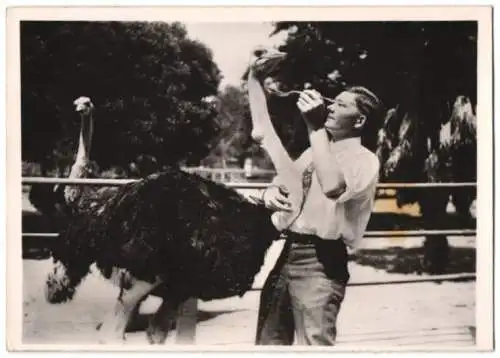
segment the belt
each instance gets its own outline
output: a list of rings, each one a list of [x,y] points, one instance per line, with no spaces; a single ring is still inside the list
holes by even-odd
[[[327,240],[323,239],[318,236],[310,234],[304,234],[298,233],[291,231],[285,230],[281,235],[281,237],[292,243],[312,244],[323,243],[332,243],[344,242],[340,238],[336,240]]]

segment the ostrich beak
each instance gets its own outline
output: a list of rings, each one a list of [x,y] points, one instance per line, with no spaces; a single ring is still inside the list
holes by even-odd
[[[73,103],[74,104],[76,108],[75,107],[76,112],[80,113],[84,112],[88,112],[92,106],[92,104],[89,97],[81,97],[77,98]]]
[[[262,52],[256,51],[256,56],[258,57],[256,61],[257,66],[258,65],[262,65],[265,63],[273,64],[281,62],[286,56],[287,55],[286,53],[275,50],[268,50],[266,53]]]
[[[265,77],[275,70],[278,65],[284,60],[287,55],[286,53],[277,50],[273,48],[257,48],[253,53],[256,58],[253,66],[255,70],[259,73],[261,77]]]
[[[86,108],[86,106],[84,104],[80,103],[76,105],[76,112],[84,112]]]

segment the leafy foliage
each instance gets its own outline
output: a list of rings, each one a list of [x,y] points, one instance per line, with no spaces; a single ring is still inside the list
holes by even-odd
[[[251,138],[252,124],[247,92],[244,88],[229,85],[221,90],[215,101],[218,108],[219,115],[217,119],[221,129],[218,136],[213,140],[213,148],[207,158],[203,160],[204,164],[212,167],[216,167],[235,164],[239,167],[243,166],[245,158],[250,157],[256,161],[259,168],[272,168],[272,163],[263,149]]]
[[[477,22],[397,22],[276,22],[273,34],[283,31],[289,32],[286,41],[279,49],[289,54],[275,76],[282,90],[301,89],[308,83],[328,97],[333,97],[350,85],[363,85],[378,94],[387,109],[398,108],[400,113],[409,113],[419,121],[421,139],[432,133],[432,140],[437,140],[440,127],[449,117],[451,106],[458,95],[467,95],[475,106],[476,99],[476,54]],[[285,143],[293,155],[307,147],[304,127],[297,129],[297,111],[295,107],[276,103],[272,108],[274,124],[279,127]],[[366,128],[364,139],[366,145],[375,150],[377,132],[383,117]],[[281,102],[284,100],[274,98],[269,102]],[[302,139],[290,140],[298,136]]]
[[[188,38],[184,26],[178,23],[136,22],[21,22],[22,143],[22,158],[26,160],[42,163],[46,167],[65,167],[71,163],[76,144],[79,122],[71,103],[80,95],[89,96],[96,106],[96,123],[91,156],[102,170],[114,166],[133,173],[131,166],[147,161],[152,170],[163,165],[182,162],[197,162],[208,153],[210,139],[217,135],[216,110],[203,98],[216,94],[220,78],[219,69],[213,61],[211,51],[202,44]]]

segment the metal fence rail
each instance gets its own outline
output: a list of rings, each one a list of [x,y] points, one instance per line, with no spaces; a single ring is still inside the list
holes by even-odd
[[[79,185],[112,186],[120,186],[139,181],[139,179],[104,179],[86,178],[82,179],[68,178],[27,177],[26,177],[22,177],[22,185],[39,184],[56,184]],[[389,231],[367,231],[364,236],[373,238],[384,237],[412,237],[442,235],[453,236],[472,236],[476,234],[476,230],[410,230],[400,231],[393,230]],[[379,183],[377,187],[385,189],[410,188],[442,188],[447,187],[451,188],[462,187],[476,187],[476,183],[465,182],[463,183]],[[234,182],[232,183],[223,183],[223,185],[236,190],[241,189],[263,189],[269,186],[269,183],[258,183]],[[57,237],[57,233],[23,233],[23,237]],[[192,173],[196,170],[185,170]]]
[[[476,235],[476,230],[468,229],[462,230],[419,230],[397,231],[367,231],[364,237],[369,238],[397,237],[410,237],[433,236],[437,235],[454,236],[472,236]],[[56,233],[22,233],[22,237],[31,237],[50,238],[54,238],[59,235]]]
[[[372,280],[370,281],[350,281],[347,286],[353,287],[354,286],[376,286],[380,285],[401,284],[419,283],[426,282],[456,281],[468,281],[476,279],[476,273],[457,273],[455,274],[429,275],[417,276],[401,279]],[[263,287],[254,287],[249,291],[261,291]]]
[[[180,307],[177,323],[178,328],[177,335],[177,343],[194,343],[196,331],[196,325],[197,299],[190,299]],[[138,179],[81,179],[59,178],[35,177],[22,177],[22,185],[39,184],[60,184],[106,186],[119,186],[138,181]],[[392,237],[415,237],[440,235],[453,236],[472,236],[476,235],[476,230],[466,230],[413,230],[399,231],[395,230],[389,231],[369,231],[365,233],[365,237],[375,238]],[[464,273],[460,274],[438,275],[413,277],[406,279],[387,280],[381,281],[351,282],[348,286],[360,286],[394,284],[425,282],[438,282],[448,280],[473,280],[477,277],[475,273]],[[379,183],[377,189],[423,188],[447,188],[476,187],[477,183]],[[223,184],[236,190],[240,189],[263,189],[269,186],[270,183],[225,182]],[[22,233],[22,238],[56,238],[58,233]],[[254,291],[261,290],[261,287],[256,287],[251,289]],[[189,172],[193,173],[197,170],[185,170]]]
[[[104,179],[88,178],[84,179],[66,178],[29,177],[22,177],[22,184],[61,184],[82,185],[105,186],[118,186],[125,185],[129,183],[138,181],[141,179]],[[379,183],[376,188],[383,189],[414,188],[446,188],[469,187],[476,187],[478,183],[468,182],[445,182],[441,183]],[[234,189],[262,189],[268,187],[270,183],[233,182],[222,184]]]

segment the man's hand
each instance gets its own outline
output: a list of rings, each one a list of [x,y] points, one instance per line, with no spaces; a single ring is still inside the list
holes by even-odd
[[[300,95],[298,100],[297,105],[303,117],[308,128],[312,130],[316,130],[323,127],[326,120],[327,115],[327,111],[324,102],[320,93],[314,90],[304,90]]]
[[[263,200],[266,207],[272,210],[279,211],[283,211],[292,212],[291,203],[287,198],[289,194],[288,190],[284,186],[277,187],[276,185],[265,190],[263,194]]]

